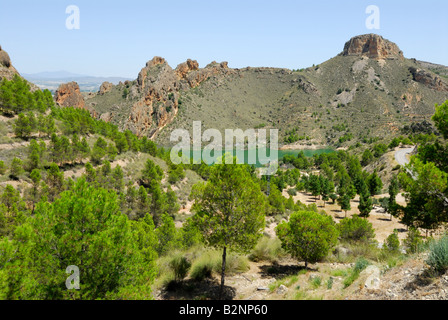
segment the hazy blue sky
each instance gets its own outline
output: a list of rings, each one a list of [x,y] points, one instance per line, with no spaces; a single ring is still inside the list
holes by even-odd
[[[340,53],[344,45],[352,36],[368,33],[377,33],[398,44],[407,58],[415,58],[448,65],[448,0],[406,1],[398,0],[290,1],[284,0],[266,1],[262,0],[214,1],[183,0],[175,1],[159,0],[155,1],[141,0],[114,1],[94,0],[16,0],[12,1],[0,0],[0,44],[9,53],[16,68],[23,73],[63,70],[77,73],[101,76],[121,76],[136,78],[139,71],[153,56],[163,56],[173,68],[188,58],[197,59],[201,67],[212,61],[228,61],[230,67],[262,66],[281,67],[296,69],[318,64]],[[381,11],[380,30],[368,30],[364,24],[368,16],[365,12],[368,5],[377,5]],[[70,30],[66,29],[66,8],[71,4],[80,8],[80,30]]]

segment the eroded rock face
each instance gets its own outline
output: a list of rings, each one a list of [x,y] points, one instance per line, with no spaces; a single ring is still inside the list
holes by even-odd
[[[189,72],[193,71],[199,70],[199,65],[197,61],[195,60],[188,59],[186,62],[179,64],[175,70],[176,73],[179,78],[185,79]]]
[[[113,88],[113,84],[109,82],[103,82],[102,85],[101,85],[98,93],[101,95],[103,95],[108,92]]]
[[[227,74],[235,71],[228,68],[227,62],[218,63],[213,62],[206,66],[206,68],[200,69],[197,61],[189,59],[185,62],[180,64],[173,70],[163,58],[159,57],[155,57],[147,62],[145,67],[140,71],[137,81],[137,86],[130,88],[131,92],[136,91],[132,96],[140,96],[137,102],[133,103],[130,114],[125,127],[138,135],[147,135],[152,138],[165,126],[173,121],[178,111],[178,100],[180,90],[187,90],[199,86],[202,82],[215,75],[222,74]]]
[[[395,43],[389,41],[378,35],[374,34],[367,34],[354,37],[347,42],[344,47],[343,56],[366,56],[372,59],[404,59],[403,53]]]
[[[166,61],[164,58],[160,57],[154,57],[154,58],[146,63],[146,65],[140,72],[137,79],[138,85],[143,89],[145,85],[145,81],[147,77],[150,70],[154,67],[158,65],[167,65]]]
[[[13,78],[15,74],[19,74],[16,69],[12,66],[11,60],[7,52],[3,50],[1,46],[0,47],[0,80],[4,77],[9,80]],[[34,91],[34,85],[31,85],[31,87]]]
[[[412,67],[410,67],[409,70],[413,76],[413,80],[427,86],[432,89],[439,91],[448,91],[448,85],[444,82],[443,82],[441,78],[437,76],[433,76],[430,72]]]
[[[9,68],[11,67],[11,61],[9,56],[8,53],[2,50],[1,45],[0,48],[0,65],[1,63],[4,67]]]
[[[71,83],[61,84],[55,94],[55,99],[56,103],[60,106],[67,107],[74,107],[78,108],[85,109],[85,102],[83,97],[80,91],[79,85],[75,82],[69,82]]]
[[[182,77],[182,79],[186,80],[191,88],[194,88],[198,86],[209,78],[213,76],[220,75],[227,75],[233,73],[234,71],[228,68],[228,63],[226,62],[219,63],[213,62],[202,69],[194,69],[192,70]]]

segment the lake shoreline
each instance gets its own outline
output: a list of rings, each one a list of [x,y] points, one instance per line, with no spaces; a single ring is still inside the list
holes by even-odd
[[[328,146],[320,145],[312,145],[296,144],[292,144],[290,145],[286,145],[279,148],[280,151],[291,150],[291,151],[298,150],[312,150],[329,149],[329,147]]]

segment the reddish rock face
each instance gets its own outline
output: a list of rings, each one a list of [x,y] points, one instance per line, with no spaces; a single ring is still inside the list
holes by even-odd
[[[136,89],[141,97],[138,101],[133,103],[129,117],[126,122],[125,128],[130,130],[137,135],[147,135],[151,138],[158,133],[163,127],[172,122],[178,111],[178,104],[179,92],[181,89],[185,90],[196,87],[206,80],[210,77],[220,74],[226,74],[235,72],[228,68],[227,62],[217,63],[214,61],[201,70],[197,61],[189,59],[185,62],[180,64],[173,70],[163,58],[159,57],[155,57],[147,62],[145,67],[140,72],[138,76]]]
[[[103,82],[100,88],[98,93],[101,95],[103,95],[109,91],[113,88],[113,84],[109,82]]]
[[[61,84],[55,94],[55,99],[56,103],[60,106],[67,107],[74,107],[78,108],[85,109],[85,102],[83,97],[80,91],[79,85],[75,82],[69,82],[71,83]]]
[[[342,54],[344,56],[366,56],[372,59],[404,59],[402,52],[396,44],[387,40],[380,36],[375,34],[369,34],[358,36],[353,38],[345,44],[344,50]]]
[[[199,69],[199,65],[197,61],[195,60],[188,59],[187,61],[181,64],[179,64],[175,70],[176,74],[179,78],[184,79],[185,79],[186,75],[192,71],[195,71]]]

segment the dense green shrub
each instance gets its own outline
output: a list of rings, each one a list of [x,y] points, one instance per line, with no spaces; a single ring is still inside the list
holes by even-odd
[[[398,236],[398,231],[396,230],[394,230],[394,232],[388,236],[383,246],[384,249],[389,251],[390,252],[396,253],[399,252],[400,244],[400,242]]]
[[[291,215],[289,222],[284,222],[277,226],[276,231],[277,235],[282,243],[282,248],[288,252],[295,258],[300,259],[305,262],[305,267],[308,267],[308,262],[313,263],[317,262],[324,258],[332,247],[336,244],[338,236],[338,232],[334,222],[330,216],[325,215],[311,211],[299,211]]]
[[[42,113],[54,105],[53,98],[49,90],[43,90],[45,91],[37,90],[31,93],[29,83],[18,75],[15,75],[12,80],[7,80],[5,77],[0,83],[0,100],[1,110],[6,114],[18,114],[27,111],[38,111]]]
[[[351,218],[346,218],[341,221],[337,226],[340,234],[340,238],[344,240],[353,241],[368,241],[374,238],[375,235],[372,224],[367,220],[359,217],[360,216],[355,215]]]

